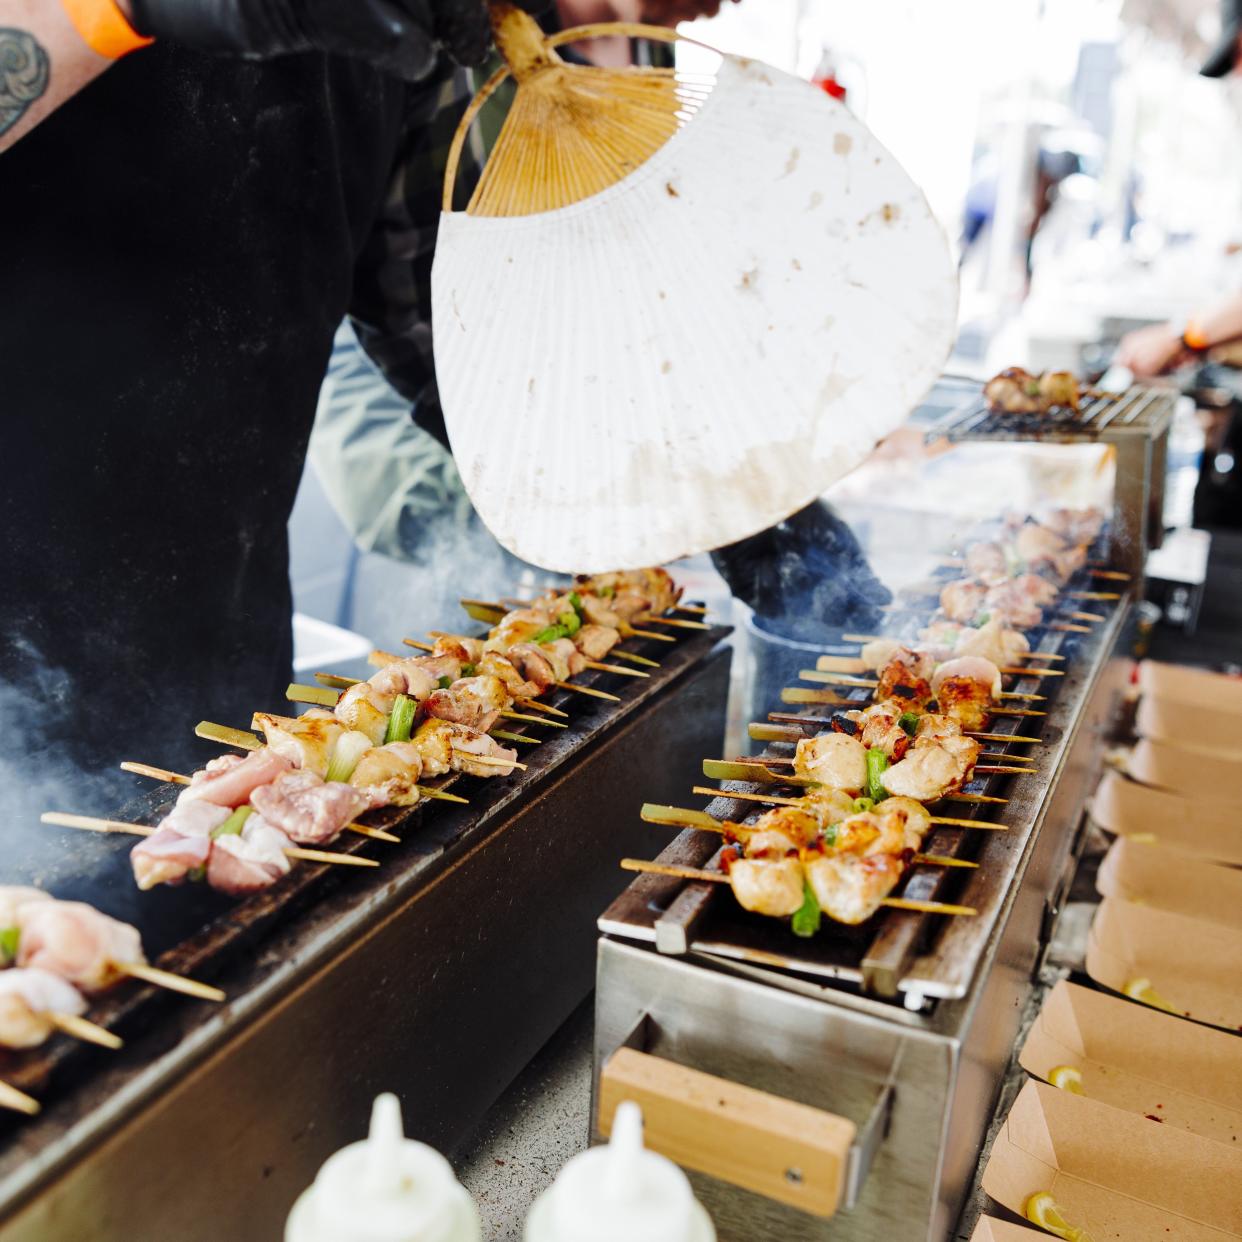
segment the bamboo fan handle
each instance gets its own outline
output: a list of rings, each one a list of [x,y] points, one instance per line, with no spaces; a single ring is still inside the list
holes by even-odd
[[[719,1078],[631,1048],[621,1048],[608,1059],[601,1072],[598,1125],[602,1134],[609,1134],[618,1103],[632,1099],[642,1107],[645,1145],[681,1165],[822,1218],[831,1217],[842,1204],[848,1156],[857,1132],[854,1123],[838,1115]]]
[[[450,214],[462,150],[470,128],[482,107],[510,75],[520,80],[538,72],[565,64],[553,49],[571,42],[611,35],[617,35],[663,42],[685,41],[705,46],[678,34],[675,30],[641,23],[605,22],[576,27],[546,37],[533,18],[506,0],[492,0],[490,9],[497,45],[507,63],[495,71],[474,96],[464,113],[451,142],[446,165],[441,211]]]

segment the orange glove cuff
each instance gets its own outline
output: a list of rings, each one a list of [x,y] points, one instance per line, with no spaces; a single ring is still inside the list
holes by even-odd
[[[85,43],[100,56],[114,60],[150,44],[153,40],[136,33],[114,0],[60,0],[70,20]]]
[[[1186,326],[1182,336],[1183,342],[1188,349],[1197,352],[1205,351],[1210,343],[1201,326],[1192,319]]]

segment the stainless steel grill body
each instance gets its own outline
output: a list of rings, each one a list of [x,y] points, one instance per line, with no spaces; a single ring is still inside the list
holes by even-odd
[[[626,1043],[686,1065],[848,1117],[860,1126],[846,1207],[829,1220],[818,1219],[716,1179],[692,1175],[724,1238],[788,1237],[876,1242],[938,1241],[947,1238],[966,1194],[1026,996],[1073,867],[1072,855],[1082,808],[1128,669],[1114,654],[1129,614],[1124,604],[1080,646],[1043,726],[1038,774],[1006,782],[1008,833],[989,835],[976,855],[981,863],[960,898],[989,912],[984,937],[971,939],[954,920],[913,958],[888,1001],[865,993],[861,958],[828,971],[788,936],[783,956],[730,934],[737,920],[726,895],[721,918],[710,912],[694,926],[684,955],[663,954],[655,948],[657,924],[678,890],[678,883],[649,876],[635,883],[600,920],[595,1081],[614,1050]],[[718,845],[688,831],[664,857],[700,864]],[[598,1097],[592,1124],[598,1137]]]

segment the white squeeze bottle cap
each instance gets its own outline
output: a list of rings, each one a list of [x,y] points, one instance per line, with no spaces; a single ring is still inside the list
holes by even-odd
[[[482,1232],[477,1208],[443,1156],[428,1145],[404,1138],[399,1101],[394,1094],[381,1094],[374,1102],[368,1139],[350,1145],[328,1158],[311,1185],[297,1200],[286,1224],[285,1242],[481,1242]]]
[[[686,1176],[671,1160],[643,1148],[641,1110],[637,1104],[628,1100],[617,1107],[609,1144],[588,1150],[572,1159],[535,1203],[525,1225],[524,1242],[715,1242],[716,1232],[704,1208],[696,1200]]]

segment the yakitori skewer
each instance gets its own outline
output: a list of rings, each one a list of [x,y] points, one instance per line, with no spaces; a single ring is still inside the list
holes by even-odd
[[[1028,775],[1036,773],[1036,769],[1024,767],[974,765],[972,769],[973,773],[992,774],[1019,774]],[[788,757],[764,756],[762,762],[766,765],[789,766],[793,767],[797,762],[796,758]]]
[[[779,772],[768,766],[770,760],[765,758],[752,760],[744,759],[728,760],[704,759],[702,766],[703,774],[710,779],[725,781],[737,781],[808,787],[823,784],[813,779],[784,772]],[[975,794],[953,791],[944,795],[940,800],[1002,805],[1008,804],[1008,799],[992,795]]]
[[[797,687],[788,687],[781,690],[781,701],[792,704],[831,705],[846,708],[855,708],[862,705],[843,698],[829,690],[821,691]],[[988,708],[988,715],[1027,718],[1044,717],[1046,713],[1038,710],[1014,708],[1006,706]]]
[[[704,812],[688,808],[647,803],[642,806],[641,817],[644,822],[665,826],[686,827],[715,833],[728,837],[743,837],[752,830],[749,825],[716,819]],[[978,869],[979,864],[973,861],[938,855],[931,855],[916,852],[909,859],[910,863],[965,869]],[[802,809],[807,805],[806,800],[782,799],[776,804]],[[752,800],[767,801],[756,796],[752,796]]]
[[[748,727],[748,735],[754,741],[796,744],[805,738],[806,734],[799,729],[783,725],[761,722],[749,722]],[[981,760],[998,760],[1028,764],[1036,762],[1033,756],[981,751],[977,757]],[[978,734],[964,732],[963,736],[967,736],[979,740]]]
[[[662,864],[639,859],[623,858],[619,866],[628,871],[669,876],[694,881],[722,884],[730,884],[730,877],[724,872],[678,865]],[[972,916],[977,914],[977,910],[971,907],[934,901],[923,901],[892,897],[883,899],[880,903],[884,908],[949,915]]]
[[[226,999],[223,990],[148,964],[138,930],[82,902],[59,900],[39,889],[9,886],[0,888],[0,929],[3,933],[4,963],[48,972],[90,995],[107,990],[123,978],[135,978],[200,999],[220,1002]]]
[[[507,611],[503,605],[495,601],[484,601],[468,599],[463,599],[459,602],[471,618],[485,624],[494,624],[504,619]],[[623,637],[638,637],[650,640],[673,643],[678,641],[671,636],[628,626],[622,633]]]
[[[41,1109],[39,1101],[0,1079],[0,1107],[32,1116],[37,1115]]]
[[[623,701],[617,695],[594,688],[578,685],[569,680],[559,679],[550,683],[560,689],[585,696],[615,702]],[[399,661],[401,657],[383,651],[374,651],[369,658],[370,663],[380,665],[386,660],[392,662]],[[431,637],[450,639],[458,639],[465,637],[437,631],[432,633]],[[415,647],[420,645],[408,639],[402,640]],[[630,670],[612,670],[629,674]]]
[[[692,792],[699,795],[714,798],[734,799],[772,805],[787,806],[803,809],[810,803],[807,798],[793,798],[734,790],[727,790],[697,785],[692,788]],[[956,817],[930,816],[930,822],[934,825],[968,828],[992,831],[1008,831],[1008,826],[999,822]]]
[[[1132,576],[1123,572],[1086,566],[1087,572],[1093,577],[1105,580],[1130,582]],[[1066,592],[1072,598],[1089,598],[1117,600],[1123,597],[1119,593]],[[957,569],[966,567],[966,558],[949,556],[938,559],[937,564],[944,568]]]
[[[44,812],[40,817],[42,823],[109,834],[115,833],[150,837],[158,830],[149,826],[129,822],[57,812]],[[355,855],[298,847],[288,847],[283,851],[288,857],[300,860],[328,864],[372,868],[380,866],[379,861]]]
[[[902,641],[891,636],[869,634],[843,633],[840,640],[844,643],[856,643],[864,645],[874,642],[889,641]],[[1063,661],[1067,658],[1060,653],[1037,651],[1016,653],[1010,658],[1037,660],[1041,662],[1050,661]]]
[[[844,674],[861,674],[867,672],[870,667],[861,657],[822,655],[816,659],[816,670],[823,672],[832,672]],[[1060,677],[1065,675],[1065,671],[1026,666],[1008,666],[1000,665],[997,670],[1003,674],[1024,678]]]
[[[881,683],[876,679],[853,677],[848,675],[804,669],[797,674],[801,679],[820,684],[841,685],[853,688],[878,689]],[[1038,694],[1001,691],[999,697],[1003,700],[1032,701],[1046,701],[1046,696]]]
[[[192,777],[136,762],[124,761],[120,766],[123,770],[167,783],[185,787],[192,785]],[[349,831],[357,835],[389,843],[400,844],[400,838],[384,830],[355,823],[347,823],[344,827],[344,831]]]
[[[798,713],[770,712],[768,716],[769,721],[797,726],[801,729],[806,728],[816,729],[820,726],[832,726],[835,722],[835,716],[813,715],[806,715]],[[1026,744],[1043,744],[1043,739],[1022,735],[964,730],[965,735],[979,741],[984,741]],[[844,705],[855,706],[846,699]]]

